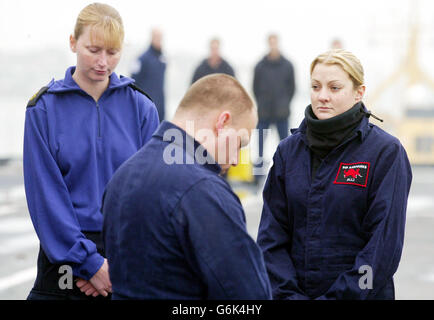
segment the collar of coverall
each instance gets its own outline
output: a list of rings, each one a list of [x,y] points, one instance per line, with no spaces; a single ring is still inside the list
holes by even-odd
[[[163,120],[153,136],[161,139],[169,144],[173,144],[181,148],[183,152],[183,163],[189,163],[186,158],[188,156],[190,160],[195,159],[194,163],[199,163],[208,169],[218,174],[222,171],[220,166],[215,160],[199,142],[189,135],[186,131],[172,123],[168,121]],[[196,157],[199,155],[202,156],[200,160]]]

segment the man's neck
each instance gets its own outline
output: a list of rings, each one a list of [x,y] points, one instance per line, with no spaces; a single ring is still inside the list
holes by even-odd
[[[151,47],[153,51],[159,54],[162,54],[162,50],[161,47],[158,47],[151,43]]]
[[[222,59],[219,57],[211,57],[208,59],[208,63],[212,68],[216,69],[221,63]]]
[[[181,116],[176,116],[170,121],[175,125],[184,130],[187,134],[195,139],[199,143],[214,157],[214,147],[216,138],[215,133],[212,129],[214,125],[209,116],[203,119],[193,115],[191,116],[186,114]]]
[[[275,60],[273,61],[280,59],[280,55],[281,56],[279,51],[270,51],[268,55],[268,59],[271,60]]]

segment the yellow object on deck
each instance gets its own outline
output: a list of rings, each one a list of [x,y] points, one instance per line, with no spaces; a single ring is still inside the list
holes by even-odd
[[[254,180],[252,171],[253,169],[250,157],[250,148],[247,147],[240,150],[238,166],[232,167],[228,170],[227,178],[232,181],[253,182]]]

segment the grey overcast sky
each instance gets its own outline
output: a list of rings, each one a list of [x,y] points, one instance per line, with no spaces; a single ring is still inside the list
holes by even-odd
[[[403,0],[330,0],[326,1],[316,0],[293,1],[279,0],[221,0],[217,1],[203,0],[155,0],[151,1],[135,0],[108,0],[103,2],[113,5],[120,13],[123,18],[126,30],[126,45],[147,40],[149,27],[160,26],[167,35],[165,41],[169,49],[191,51],[205,51],[204,46],[211,36],[216,35],[224,39],[226,50],[242,55],[245,50],[261,50],[264,46],[264,36],[271,31],[277,31],[282,37],[287,47],[296,50],[297,47],[320,49],[326,48],[331,38],[336,36],[344,39],[348,45],[355,46],[372,33],[373,26],[382,27],[381,32],[392,34],[394,30],[398,31],[408,19],[410,9],[417,1]],[[79,11],[92,1],[74,0],[41,0],[37,1],[25,0],[0,0],[0,49],[55,45],[65,43],[72,30]],[[419,0],[420,14],[424,20],[431,21],[434,17],[433,0]]]
[[[207,54],[209,38],[216,36],[222,39],[222,53],[233,65],[242,84],[250,90],[253,65],[267,52],[266,35],[271,32],[279,33],[282,53],[294,62],[298,88],[293,106],[294,110],[293,125],[297,125],[309,100],[309,65],[315,56],[329,48],[331,40],[336,37],[342,40],[345,48],[353,52],[360,58],[365,70],[368,97],[378,84],[390,75],[404,59],[407,48],[409,23],[413,14],[417,13],[421,29],[419,62],[428,74],[434,74],[434,31],[434,1],[430,0],[257,0],[101,0],[117,8],[123,18],[126,34],[123,59],[115,72],[128,75],[132,64],[139,53],[148,45],[150,29],[156,25],[164,31],[164,50],[169,61],[167,94],[172,111],[189,84],[194,66]],[[51,79],[62,77],[68,63],[74,64],[75,57],[69,50],[69,36],[72,32],[78,12],[92,1],[74,0],[0,0],[0,55],[8,58],[0,60],[0,86],[5,89],[0,97],[0,127],[0,137],[11,131],[22,132],[23,114],[19,109],[35,91]],[[397,87],[384,96],[385,106],[396,113],[397,107],[403,100],[405,84]],[[17,135],[16,139],[6,139],[7,147],[0,143],[2,149],[20,153],[22,137]],[[16,114],[14,121],[10,121],[11,114]]]
[[[251,63],[263,55],[266,49],[265,37],[270,31],[277,32],[281,37],[282,50],[291,58],[296,57],[304,65],[320,52],[326,50],[335,36],[341,38],[345,46],[358,55],[363,63],[365,56],[372,55],[372,47],[380,47],[385,55],[393,51],[395,58],[405,46],[409,18],[416,3],[419,7],[418,12],[422,25],[432,30],[434,18],[434,1],[430,0],[307,0],[299,1],[277,0],[177,0],[107,0],[101,1],[112,5],[118,10],[123,18],[126,31],[125,48],[146,44],[149,38],[149,29],[154,26],[159,26],[164,32],[165,51],[174,54],[182,52],[205,56],[209,39],[214,36],[222,38],[222,52],[232,59]],[[68,48],[68,38],[72,31],[79,11],[93,1],[73,0],[0,0],[0,50],[11,51],[53,47]],[[432,32],[425,32],[424,36],[429,45],[433,46],[434,40]]]
[[[145,47],[149,39],[149,30],[154,26],[160,27],[164,33],[164,48],[167,55],[180,55],[203,56],[207,54],[209,39],[214,36],[222,38],[222,54],[235,63],[252,64],[266,52],[266,36],[270,31],[280,34],[282,51],[299,66],[300,73],[305,74],[312,59],[319,53],[328,49],[332,39],[336,37],[342,39],[344,46],[358,56],[367,69],[377,70],[378,63],[386,74],[404,57],[407,46],[409,21],[413,11],[418,14],[421,27],[421,60],[424,67],[434,72],[430,63],[434,45],[434,0],[306,0],[300,1],[278,0],[176,0],[103,0],[118,10],[123,18],[126,32],[125,51],[132,48]],[[93,1],[73,0],[0,0],[0,51],[9,52],[30,52],[35,49],[58,48],[68,50],[68,39],[73,29],[79,11]],[[374,82],[380,77],[373,72],[367,72]]]

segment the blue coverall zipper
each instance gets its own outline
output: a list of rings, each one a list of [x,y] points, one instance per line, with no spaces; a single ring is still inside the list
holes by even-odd
[[[101,138],[101,130],[100,115],[100,109],[99,104],[97,101],[96,103],[98,118],[98,138]]]

